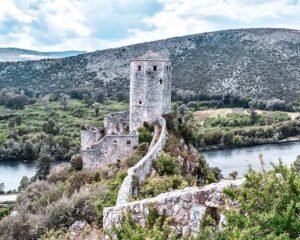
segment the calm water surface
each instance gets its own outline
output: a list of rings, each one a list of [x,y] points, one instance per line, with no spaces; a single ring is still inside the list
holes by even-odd
[[[10,190],[17,189],[21,180],[23,176],[32,177],[35,173],[36,169],[35,168],[35,161],[25,162],[17,161],[0,161],[0,183],[4,183],[5,185],[4,191]]]
[[[292,142],[275,144],[263,145],[251,147],[247,147],[231,149],[215,150],[211,150],[202,152],[206,160],[210,166],[217,167],[221,169],[224,177],[228,176],[229,173],[233,171],[237,171],[240,177],[247,171],[249,163],[255,170],[261,170],[261,167],[259,158],[259,154],[263,154],[263,158],[265,163],[265,168],[267,169],[271,168],[271,162],[278,163],[278,159],[281,158],[283,162],[289,165],[294,162],[299,154],[300,156],[300,141],[296,142]]]
[[[21,180],[23,176],[28,176],[26,177],[30,178],[34,175],[36,171],[35,166],[36,161],[23,162],[21,161],[0,161],[0,183],[4,183],[5,185],[4,191],[5,189],[5,191],[17,189]],[[52,167],[53,166],[62,162],[55,162],[57,161],[51,163]]]

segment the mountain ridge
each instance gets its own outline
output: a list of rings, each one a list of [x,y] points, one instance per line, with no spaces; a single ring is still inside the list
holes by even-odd
[[[111,96],[121,92],[129,93],[129,63],[131,59],[142,55],[150,50],[169,55],[172,61],[173,89],[193,92],[199,94],[215,95],[230,94],[260,99],[278,98],[287,101],[291,101],[299,95],[300,89],[300,31],[288,29],[268,28],[252,28],[250,29],[235,29],[206,33],[202,33],[131,45],[123,47],[107,49],[65,58],[13,63],[0,63],[0,87],[11,86],[28,87],[45,92],[58,91],[62,89],[84,88],[99,89]]]
[[[59,58],[64,57],[75,56],[80,54],[87,53],[84,51],[75,51],[77,50],[63,51],[43,52],[33,50],[18,48],[11,47],[3,48],[4,47],[0,48],[0,62],[16,62],[21,61],[38,60],[50,58]]]

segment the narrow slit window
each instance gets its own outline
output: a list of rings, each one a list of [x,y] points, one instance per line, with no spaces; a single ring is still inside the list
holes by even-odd
[[[139,101],[139,104],[142,104],[142,101]]]
[[[157,71],[157,66],[153,66],[153,71]]]
[[[127,145],[129,145],[131,144],[131,140],[127,140],[126,144],[127,142]]]
[[[163,82],[162,78],[161,80],[160,78],[159,83],[162,84]]]
[[[141,66],[139,65],[138,67],[138,71],[141,71]]]

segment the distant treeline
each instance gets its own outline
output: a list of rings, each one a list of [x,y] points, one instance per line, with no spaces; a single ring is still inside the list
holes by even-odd
[[[181,101],[186,104],[189,108],[193,108],[198,111],[204,107],[211,108],[234,107],[249,108],[253,108],[262,110],[279,111],[287,111],[291,112],[299,110],[297,106],[292,103],[288,103],[282,100],[278,99],[261,100],[257,99],[253,99],[249,97],[243,97],[235,95],[226,94],[222,95],[206,95],[187,90],[186,91],[180,90],[172,90],[172,101]]]

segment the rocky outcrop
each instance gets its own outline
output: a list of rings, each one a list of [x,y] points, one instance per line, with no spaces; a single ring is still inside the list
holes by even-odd
[[[206,214],[210,214],[212,218],[216,220],[220,228],[224,217],[220,212],[219,208],[225,204],[225,200],[222,193],[224,188],[233,187],[238,187],[242,185],[245,179],[241,179],[239,180],[224,180],[218,183],[211,184],[201,188],[197,187],[191,187],[162,194],[154,198],[146,199],[139,201],[118,205],[117,206],[104,209],[104,228],[107,229],[114,225],[118,226],[121,223],[123,215],[130,212],[135,222],[143,225],[145,224],[150,207],[156,208],[159,214],[164,214],[168,217],[172,217],[172,224],[171,226],[178,235],[187,236],[191,234],[196,235],[199,231],[200,225],[202,220]]]
[[[151,146],[147,154],[134,166],[128,170],[128,175],[124,180],[120,188],[118,195],[117,201],[117,205],[123,204],[127,203],[129,199],[133,196],[137,194],[137,188],[151,172],[153,165],[153,163],[157,158],[163,149],[167,140],[167,132],[166,123],[165,119],[161,117],[158,120],[155,128],[155,132]]]

